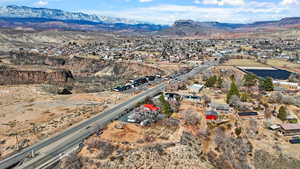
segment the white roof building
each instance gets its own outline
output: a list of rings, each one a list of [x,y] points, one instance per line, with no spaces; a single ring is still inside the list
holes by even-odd
[[[192,92],[199,93],[204,87],[204,85],[196,84],[194,84],[188,87],[188,89]]]

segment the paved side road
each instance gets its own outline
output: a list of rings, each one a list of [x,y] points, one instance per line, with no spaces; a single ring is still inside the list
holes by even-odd
[[[0,162],[0,168],[3,169],[7,168],[20,161],[30,154],[33,151],[39,154],[36,157],[28,161],[26,161],[20,166],[17,168],[26,169],[31,169],[40,168],[50,160],[58,156],[70,148],[79,144],[85,139],[92,134],[96,132],[101,128],[112,121],[121,116],[126,110],[134,107],[138,102],[142,101],[147,97],[151,97],[163,91],[166,85],[163,83],[153,88],[149,89],[142,93],[132,98],[127,101],[117,105],[111,109],[103,112],[93,117],[73,126],[62,132],[27,148],[16,154]],[[194,69],[190,72],[186,74],[177,78],[183,81],[205,70],[211,66],[202,66]]]

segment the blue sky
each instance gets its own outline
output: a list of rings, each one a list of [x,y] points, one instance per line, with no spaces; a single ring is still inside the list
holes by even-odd
[[[300,16],[300,0],[0,0],[0,5],[3,6],[12,4],[38,7],[55,8],[75,12],[82,12],[104,16],[108,16],[125,18],[161,24],[172,24],[175,20],[184,19],[190,19],[200,21],[214,21],[234,23],[248,23],[256,21],[269,20],[274,20],[286,17]]]

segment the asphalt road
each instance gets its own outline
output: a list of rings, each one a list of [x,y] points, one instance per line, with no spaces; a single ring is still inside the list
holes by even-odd
[[[0,161],[0,168],[3,169],[7,168],[22,160],[33,152],[33,151],[39,154],[34,158],[24,162],[21,166],[16,168],[29,169],[40,168],[48,161],[58,156],[65,151],[72,147],[81,143],[85,139],[92,134],[96,132],[101,128],[112,121],[118,118],[128,109],[134,108],[136,104],[143,100],[147,97],[151,97],[163,91],[166,85],[165,83],[161,83],[161,84],[153,88],[149,89],[142,93],[132,98],[127,101],[115,106],[109,110],[105,111],[67,129],[55,135],[25,149],[19,152],[4,160]],[[211,66],[205,65],[204,66],[198,67],[194,69],[190,72],[184,75],[177,77],[177,79],[181,80],[185,80],[197,74]]]

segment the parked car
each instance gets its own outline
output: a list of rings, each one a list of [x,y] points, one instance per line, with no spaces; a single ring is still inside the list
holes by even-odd
[[[300,144],[300,137],[292,137],[291,141],[290,139],[289,142],[292,144]]]

